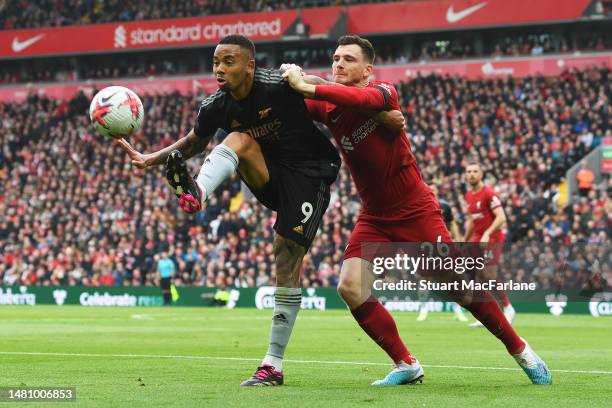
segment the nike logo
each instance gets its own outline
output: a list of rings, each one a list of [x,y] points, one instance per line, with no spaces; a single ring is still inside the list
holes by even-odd
[[[332,123],[336,123],[343,115],[344,114],[342,114],[338,115],[334,120],[334,118],[330,118],[330,119]]]
[[[108,102],[111,98],[119,92],[118,90],[117,92],[115,92],[107,97],[103,97],[101,98],[101,102],[104,104]]]
[[[19,41],[18,37],[13,38],[12,47],[13,52],[18,53],[24,50],[43,38],[46,34],[40,34],[36,36],[24,41]]]
[[[455,23],[466,18],[468,16],[474,13],[487,5],[487,2],[483,2],[481,3],[463,10],[455,13],[452,4],[447,11],[446,18],[449,23]]]

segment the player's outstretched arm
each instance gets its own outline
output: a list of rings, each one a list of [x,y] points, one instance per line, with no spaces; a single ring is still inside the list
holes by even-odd
[[[197,136],[192,129],[188,134],[171,145],[156,152],[145,154],[141,153],[134,149],[132,145],[128,141],[123,138],[116,140],[120,146],[128,155],[132,161],[133,165],[138,168],[143,169],[156,165],[160,165],[165,163],[168,156],[172,151],[176,149],[180,150],[183,155],[186,159],[190,158],[204,150],[211,138],[204,138]]]
[[[300,66],[295,64],[289,63],[282,63],[279,69],[282,71],[286,71],[291,69],[295,69],[299,71],[304,80],[307,84],[318,85],[329,85],[344,86],[334,82],[328,81],[318,76],[314,75],[305,74]]]
[[[380,90],[368,87],[362,88],[347,86],[314,85],[306,82],[300,69],[296,67],[292,67],[283,73],[283,78],[285,78],[293,89],[300,93],[307,98],[313,98],[325,100],[336,105],[350,107],[367,110],[384,110],[387,104],[386,98]]]

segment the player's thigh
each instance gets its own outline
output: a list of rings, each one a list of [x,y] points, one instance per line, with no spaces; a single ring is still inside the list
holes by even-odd
[[[238,171],[245,182],[253,189],[262,189],[265,185],[270,180],[270,176],[265,158],[258,143],[248,134],[239,132],[232,132],[226,136],[222,143],[232,149],[237,155],[239,159]]]
[[[299,244],[307,250],[310,246],[317,232],[330,200],[330,188],[325,180],[305,176],[290,169],[279,167],[278,176],[278,206],[276,223],[274,227],[278,234]]]
[[[392,240],[389,233],[384,226],[370,221],[358,220],[348,240],[344,255],[344,259],[355,258],[361,258],[371,263],[375,258],[383,256],[392,256],[392,249],[390,244]]]

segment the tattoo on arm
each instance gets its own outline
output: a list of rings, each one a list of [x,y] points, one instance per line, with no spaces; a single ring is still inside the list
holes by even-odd
[[[337,85],[339,84],[325,80],[324,79],[314,75],[306,75],[303,77],[305,82],[312,85]]]
[[[188,134],[169,146],[157,152],[154,164],[164,164],[167,158],[172,151],[178,149],[183,155],[186,160],[204,151],[212,137],[212,135],[204,138],[196,135],[192,129]]]

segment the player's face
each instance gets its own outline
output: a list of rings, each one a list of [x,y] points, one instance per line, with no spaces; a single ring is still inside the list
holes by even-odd
[[[469,165],[466,169],[466,179],[468,183],[472,186],[476,186],[477,185],[481,182],[483,173],[482,172],[482,171],[478,165]]]
[[[255,66],[255,61],[250,57],[249,53],[238,45],[230,44],[221,44],[216,47],[213,58],[213,74],[216,78],[217,83],[220,89],[231,92],[237,90],[247,82],[247,78],[253,75]]]
[[[333,56],[333,60],[332,69],[335,82],[345,85],[355,85],[362,82],[367,82],[372,70],[372,65],[365,61],[363,53],[360,46],[356,44],[350,44],[348,45],[340,45],[336,50]]]

